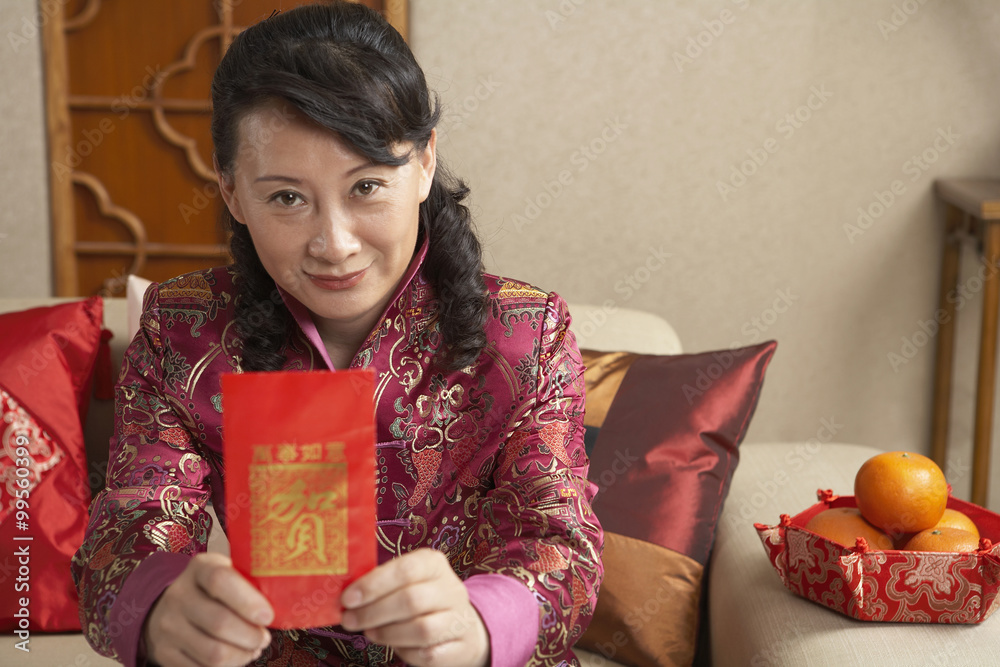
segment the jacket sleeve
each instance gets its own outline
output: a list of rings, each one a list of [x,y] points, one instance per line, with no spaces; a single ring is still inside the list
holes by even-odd
[[[185,362],[163,341],[158,300],[158,286],[154,283],[146,293],[139,331],[126,351],[115,392],[115,426],[111,444],[106,484],[91,505],[91,516],[83,544],[72,559],[72,573],[79,593],[81,625],[90,644],[100,653],[128,665],[145,664],[140,646],[143,625],[148,612],[161,593],[178,577],[195,553],[205,550],[212,520],[204,509],[210,494],[208,487],[209,466],[193,445],[190,429],[183,423],[184,408],[167,388]]]
[[[583,444],[584,368],[573,334],[569,330],[570,317],[564,300],[552,293],[547,303],[537,346],[536,389],[527,400],[499,454],[494,476],[494,487],[480,504],[470,575],[466,587],[491,636],[494,666],[513,664],[548,665],[569,657],[569,648],[580,638],[592,617],[603,572],[600,556],[603,545],[603,532],[590,504],[597,487],[586,480],[589,464]],[[535,637],[529,637],[523,654],[524,633],[534,628]],[[538,618],[537,626],[525,622],[526,616]]]

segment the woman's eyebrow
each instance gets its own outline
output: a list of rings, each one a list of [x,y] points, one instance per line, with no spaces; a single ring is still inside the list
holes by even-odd
[[[268,181],[272,181],[285,182],[295,184],[300,184],[302,183],[301,179],[288,176],[276,175],[265,175],[255,179],[253,183]]]
[[[294,177],[281,175],[264,175],[255,179],[253,183],[269,181],[285,182],[298,185],[302,184],[302,180]],[[372,168],[377,169],[389,166],[375,163],[366,162],[357,165],[346,172],[343,176],[348,177],[358,172],[367,168]]]

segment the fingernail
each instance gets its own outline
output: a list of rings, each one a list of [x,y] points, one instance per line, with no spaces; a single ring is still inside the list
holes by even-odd
[[[347,589],[342,596],[342,603],[345,607],[352,608],[361,604],[362,600],[362,594],[356,589]]]
[[[272,622],[273,618],[273,613],[271,610],[263,609],[257,612],[254,617],[256,622],[262,625],[267,625]]]

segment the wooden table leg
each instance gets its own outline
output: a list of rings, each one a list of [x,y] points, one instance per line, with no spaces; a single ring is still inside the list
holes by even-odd
[[[946,204],[946,217],[939,298],[939,328],[937,336],[931,437],[931,458],[945,471],[946,463],[953,368],[954,340],[956,308],[954,299],[950,297],[957,287],[961,246],[960,229],[963,217],[962,210]]]
[[[979,358],[975,422],[973,441],[973,463],[972,502],[982,506],[986,506],[990,469],[990,452],[995,384],[996,352],[998,329],[998,298],[1000,294],[1000,279],[997,275],[997,266],[1000,259],[1000,224],[993,221],[983,221],[983,246],[984,258],[989,269],[984,280],[983,293],[983,311]]]

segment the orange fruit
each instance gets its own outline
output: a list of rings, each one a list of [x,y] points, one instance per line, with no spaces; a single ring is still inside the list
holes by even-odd
[[[979,538],[980,534],[976,525],[967,515],[956,510],[947,508],[944,513],[941,519],[933,528],[939,528],[946,527],[955,528],[967,531]],[[905,549],[905,546],[914,535],[914,533],[905,533],[893,536],[896,549]]]
[[[920,454],[898,451],[879,454],[866,461],[857,472],[854,489],[856,504],[861,513],[870,523],[892,535],[917,532],[934,527],[942,517],[947,504],[948,490],[944,474],[934,461]]]
[[[856,508],[843,507],[825,510],[813,517],[806,525],[806,529],[849,548],[855,546],[858,537],[863,537],[868,543],[870,548],[874,550],[885,550],[893,548],[892,540],[883,532],[866,521]]]
[[[942,517],[934,527],[935,529],[945,527],[955,528],[966,531],[975,535],[977,539],[981,536],[976,525],[968,516],[956,510],[950,509],[946,509]]]
[[[977,550],[979,545],[979,537],[971,532],[951,527],[942,527],[940,528],[932,528],[919,532],[911,538],[903,549],[910,551],[955,552],[973,552]]]

